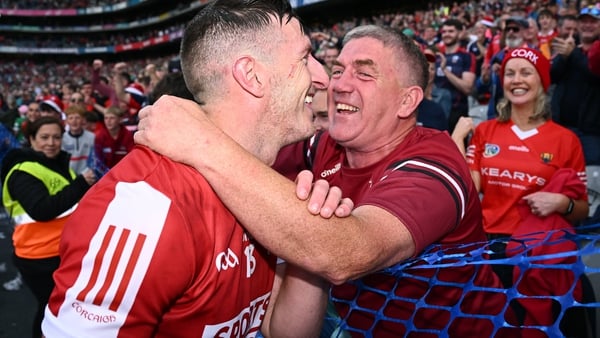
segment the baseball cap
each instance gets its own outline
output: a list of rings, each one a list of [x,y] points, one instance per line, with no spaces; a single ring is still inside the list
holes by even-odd
[[[524,17],[518,16],[512,16],[508,18],[505,23],[506,23],[507,26],[510,22],[515,23],[525,28],[529,28],[529,22]]]
[[[551,81],[550,76],[550,63],[546,57],[537,50],[529,48],[516,48],[506,54],[503,61],[500,72],[501,80],[503,83],[504,79],[504,73],[505,67],[507,63],[510,59],[519,58],[525,59],[531,63],[536,69],[540,77],[544,91],[547,91]]]
[[[582,9],[581,10],[579,14],[578,18],[582,18],[584,16],[590,16],[598,20],[599,18],[600,20],[600,9],[598,5],[594,6],[589,6]]]

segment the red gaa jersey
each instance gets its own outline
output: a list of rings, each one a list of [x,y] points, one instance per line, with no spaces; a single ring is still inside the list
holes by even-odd
[[[496,120],[489,120],[478,125],[466,153],[467,161],[472,170],[479,172],[481,179],[482,205],[484,230],[489,233],[512,234],[521,220],[516,204],[525,196],[541,190],[559,168],[573,168],[585,184],[586,180],[585,164],[581,145],[576,135],[567,129],[551,121],[546,122],[538,128],[523,132],[511,121],[503,123]]]
[[[276,259],[250,237],[218,198],[203,177],[194,169],[161,156],[146,148],[138,146],[114,168],[89,190],[66,224],[60,247],[61,265],[54,275],[56,285],[47,307],[42,329],[46,338],[61,337],[252,337],[257,334],[268,305],[274,278]]]

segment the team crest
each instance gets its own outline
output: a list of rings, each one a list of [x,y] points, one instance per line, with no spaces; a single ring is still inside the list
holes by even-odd
[[[553,159],[553,154],[549,153],[541,153],[540,156],[541,160],[545,163],[547,164],[548,163]]]
[[[485,144],[485,146],[483,154],[484,157],[487,158],[495,156],[500,152],[500,148],[498,145],[492,144]]]

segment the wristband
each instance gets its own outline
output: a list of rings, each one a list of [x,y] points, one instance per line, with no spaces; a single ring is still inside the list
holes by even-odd
[[[564,215],[568,215],[572,213],[574,208],[574,203],[573,199],[569,198],[569,203],[567,209],[563,214]]]

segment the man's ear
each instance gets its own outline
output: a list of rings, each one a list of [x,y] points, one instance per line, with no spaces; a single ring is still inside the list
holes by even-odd
[[[261,63],[251,56],[242,56],[236,60],[233,66],[233,76],[237,83],[247,92],[256,97],[263,97],[265,93],[265,78],[264,69]]]
[[[424,98],[424,94],[422,88],[418,86],[410,86],[412,87],[405,88],[401,98],[400,105],[398,112],[398,118],[407,118],[416,111],[419,105]]]

